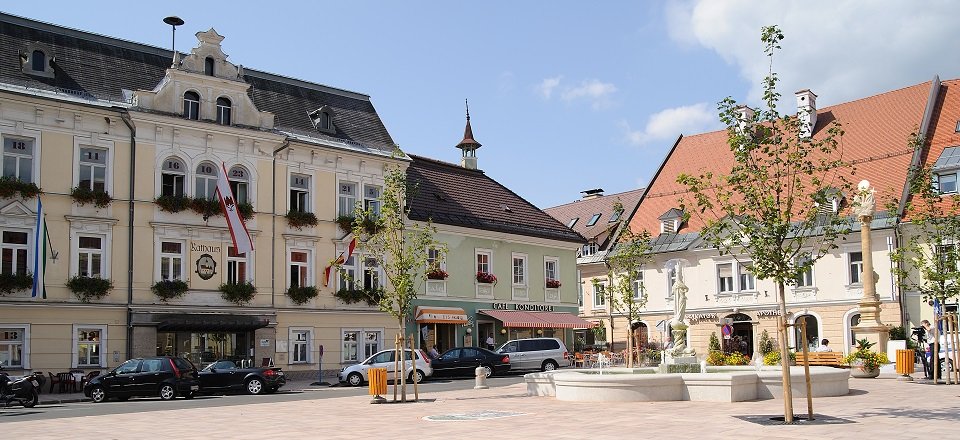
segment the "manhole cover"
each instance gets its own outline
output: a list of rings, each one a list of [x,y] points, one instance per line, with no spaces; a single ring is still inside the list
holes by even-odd
[[[466,413],[456,414],[433,415],[424,417],[424,420],[433,421],[464,421],[485,420],[526,415],[525,413],[521,413],[502,411],[485,410],[483,411],[479,411]]]
[[[735,416],[735,418],[752,423],[768,426],[783,425],[825,425],[846,424],[855,423],[854,421],[818,414],[814,414],[814,420],[808,420],[807,415],[795,415],[793,423],[788,423],[784,421],[784,416],[780,415],[761,415]]]

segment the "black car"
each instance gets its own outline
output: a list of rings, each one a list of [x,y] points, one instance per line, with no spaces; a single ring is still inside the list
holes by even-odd
[[[260,367],[242,368],[232,361],[228,360],[220,360],[209,365],[199,372],[202,393],[236,391],[245,391],[250,394],[273,393],[286,383],[285,375],[280,368],[270,367]]]
[[[189,399],[193,398],[199,390],[200,382],[196,368],[189,360],[179,357],[160,356],[156,357],[131,359],[112,370],[90,380],[84,387],[84,395],[90,398],[93,402],[98,403],[110,398],[125,400],[131,397],[141,397],[158,396],[163,400],[170,400],[179,395]]]
[[[446,376],[475,376],[475,369],[483,366],[487,377],[497,374],[503,374],[510,370],[510,359],[508,355],[496,353],[487,349],[476,347],[462,347],[447,350],[430,363],[433,370],[433,377]]]

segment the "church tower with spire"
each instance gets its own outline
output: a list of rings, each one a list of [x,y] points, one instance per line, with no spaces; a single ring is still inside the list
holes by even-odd
[[[470,122],[469,108],[468,101],[465,99],[466,109],[466,125],[463,140],[455,146],[462,150],[461,166],[464,168],[475,170],[477,169],[477,163],[476,150],[481,147],[481,144],[474,139]]]

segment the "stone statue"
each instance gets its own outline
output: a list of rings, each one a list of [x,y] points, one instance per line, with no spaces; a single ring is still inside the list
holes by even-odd
[[[695,351],[686,346],[686,334],[688,325],[685,321],[685,317],[687,302],[687,293],[689,289],[683,281],[682,264],[678,262],[676,267],[677,275],[677,279],[672,288],[672,292],[674,300],[674,316],[670,321],[671,333],[674,345],[669,353],[673,356],[690,355],[694,355]]]
[[[854,198],[852,209],[857,218],[866,217],[872,217],[875,209],[875,199],[874,197],[875,191],[867,180],[862,180],[858,185],[858,191]]]

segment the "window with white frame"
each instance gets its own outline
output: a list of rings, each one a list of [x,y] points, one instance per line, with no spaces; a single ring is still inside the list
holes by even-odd
[[[730,292],[734,291],[733,263],[730,263],[717,264],[718,280],[718,292]]]
[[[186,119],[195,120],[199,120],[200,95],[193,91],[186,91],[183,96],[183,117]]]
[[[428,251],[427,263],[428,269],[436,269],[445,270],[445,262],[441,255],[440,249],[430,247]]]
[[[33,168],[34,140],[26,138],[12,137],[3,136],[3,177],[18,180],[25,182],[33,182]]]
[[[216,194],[218,171],[217,166],[210,162],[203,162],[197,167],[196,174],[196,184],[194,193],[196,198],[204,198],[210,200],[216,200]]]
[[[227,264],[227,277],[226,282],[233,285],[247,282],[247,253],[239,253],[235,247],[228,247]]]
[[[228,179],[230,187],[236,202],[239,203],[250,203],[249,190],[250,175],[248,170],[244,167],[236,164],[235,166],[231,167],[228,173]]]
[[[558,260],[554,258],[544,258],[544,272],[545,282],[549,283],[552,281],[559,281],[558,268]]]
[[[805,271],[804,271],[797,277],[796,282],[796,287],[813,287],[814,283],[813,265],[811,263]],[[797,258],[797,265],[803,265],[807,264],[811,261],[809,256],[802,256]]]
[[[755,278],[751,271],[752,267],[751,262],[745,262],[733,261],[728,263],[722,263],[717,265],[718,279],[718,292],[723,293],[749,291],[755,291]]]
[[[935,174],[935,186],[938,190],[940,194],[954,194],[958,192],[957,179],[957,175],[956,171],[951,173]]]
[[[104,238],[100,236],[84,235],[77,235],[77,275],[85,277],[102,277],[104,268]]]
[[[342,333],[342,348],[341,353],[343,362],[355,362],[359,361],[359,342],[362,332],[361,330],[344,330]]]
[[[76,367],[95,367],[104,366],[102,363],[102,348],[104,341],[105,326],[74,326],[75,344],[75,353]]]
[[[512,281],[514,285],[526,285],[527,281],[527,255],[514,253],[512,256]]]
[[[221,98],[217,98],[216,105],[216,123],[223,125],[231,125],[232,102],[229,99],[224,97],[219,97]]]
[[[645,295],[644,276],[643,271],[637,271],[634,277],[633,284],[633,300],[638,301],[643,299]]]
[[[378,290],[381,286],[381,281],[380,268],[376,259],[369,257],[364,259],[363,260],[363,288],[370,290]]]
[[[382,330],[374,330],[366,329],[363,331],[364,337],[364,358],[371,356],[381,350],[382,345],[381,344],[383,332]]]
[[[26,326],[21,326],[13,327],[8,324],[5,326],[0,326],[0,366],[7,368],[20,368],[24,367],[24,356],[26,336]]]
[[[357,190],[358,184],[351,182],[341,181],[338,186],[338,216],[354,216],[355,209],[357,204]]]
[[[103,148],[81,147],[78,168],[78,187],[84,189],[98,192],[102,192],[106,191],[107,164],[108,150]]]
[[[848,252],[849,266],[849,280],[850,284],[858,284],[862,283],[862,275],[863,269],[862,252]]]
[[[594,300],[593,302],[594,308],[600,308],[606,306],[606,301],[605,284],[601,282],[597,282],[593,284],[594,296]]]
[[[4,230],[0,236],[2,236],[2,243],[0,243],[0,273],[7,275],[17,274],[24,275],[27,273],[28,265],[28,233],[20,231]]]
[[[582,272],[579,270],[577,270],[577,276],[578,284],[577,282],[578,292],[578,305],[579,307],[583,307],[583,287]]]
[[[164,160],[161,172],[161,196],[168,196],[181,197],[185,195],[185,186],[186,168],[183,162],[179,158],[172,157]]]
[[[373,355],[382,349],[383,329],[342,329],[342,361],[347,362],[356,362]]]
[[[185,278],[183,273],[184,267],[184,246],[182,242],[174,241],[161,241],[160,246],[160,280],[182,280]]]
[[[310,342],[311,330],[296,329],[291,329],[290,342],[290,349],[291,363],[308,363],[310,355]]]
[[[290,287],[303,287],[310,286],[309,267],[309,253],[305,250],[291,250],[289,254],[289,271],[290,275],[289,282]]]
[[[357,279],[357,270],[356,268],[357,256],[350,256],[341,266],[339,272],[339,289],[344,290],[351,290],[355,288]]]
[[[364,185],[364,191],[363,210],[372,212],[374,216],[379,216],[381,205],[380,196],[381,198],[381,187],[372,185]]]
[[[487,250],[475,250],[476,269],[478,273],[492,273],[492,252]]]
[[[299,174],[291,174],[290,181],[290,211],[303,212],[310,212],[310,176]]]
[[[595,254],[598,250],[598,246],[596,242],[591,242],[586,244],[581,248],[580,255],[581,257],[588,256]]]

